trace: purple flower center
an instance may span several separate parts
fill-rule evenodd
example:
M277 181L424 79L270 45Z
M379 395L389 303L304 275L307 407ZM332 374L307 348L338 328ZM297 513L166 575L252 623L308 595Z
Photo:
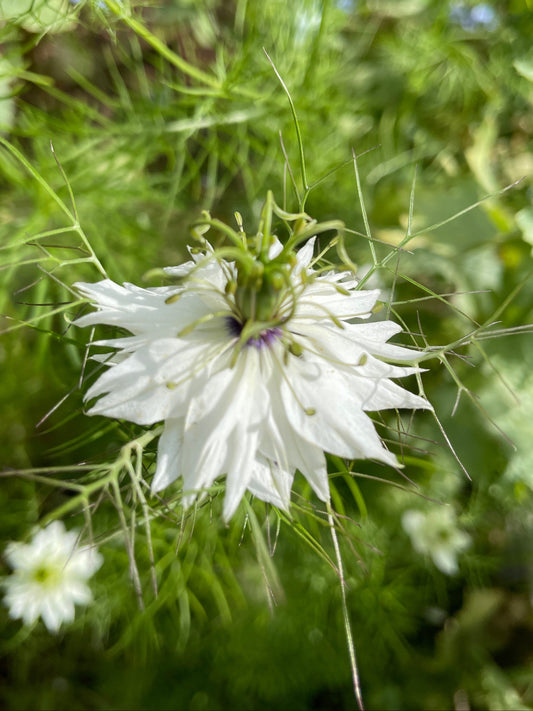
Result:
M274 328L266 329L257 336L249 338L246 343L247 346L253 346L258 349L271 346L277 339L281 337L282 333L281 329L275 326ZM241 335L243 327L239 320L232 316L226 318L226 323L229 331L232 336L237 337Z

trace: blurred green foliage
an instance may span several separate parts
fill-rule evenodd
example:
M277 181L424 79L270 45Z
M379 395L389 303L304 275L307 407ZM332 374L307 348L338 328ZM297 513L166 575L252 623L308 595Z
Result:
M404 478L369 463L330 463L363 693L369 709L517 709L533 707L533 662L532 349L526 325L532 323L532 202L533 6L529 0L482 3L427 0L163 0L159 2L68 0L0 0L0 247L2 334L0 345L1 381L2 539L23 539L30 526L73 499L69 489L11 475L22 468L72 466L83 461L105 462L140 432L130 425L84 418L80 385L87 336L68 325L79 310L68 287L76 281L100 279L90 246L112 279L140 283L148 270L184 260L190 222L204 209L227 221L237 209L254 226L267 188L291 210L299 206L284 153L301 192L298 146L287 98L262 48L268 53L291 93L300 123L310 189L305 209L316 219L341 218L353 232L346 243L351 258L362 267L373 262L365 232L352 158L354 148L378 260L400 243L410 222L415 238L376 276L415 343L444 346L487 324L477 341L446 355L449 369L431 359L422 381L470 480L466 477L430 416L383 421L383 432L405 456ZM220 522L218 496L184 522L172 508L152 523L153 572L145 527L136 529L136 557L146 609L139 611L115 510L108 500L93 501L96 539L106 556L94 583L95 603L55 638L39 625L30 633L0 610L6 638L1 649L0 703L7 709L353 709L354 702L342 622L339 580L326 557L333 555L328 530L305 500L310 495L300 481L292 523L259 506L240 511L227 529ZM460 575L449 578L413 549L400 521L406 508L427 510L433 500L452 504L473 545L460 559ZM72 525L83 526L83 517L72 510Z

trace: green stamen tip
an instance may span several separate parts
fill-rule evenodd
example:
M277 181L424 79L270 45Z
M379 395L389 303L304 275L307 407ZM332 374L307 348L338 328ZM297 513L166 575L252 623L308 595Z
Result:
M298 343L293 341L289 346L288 349L291 354L297 357L301 356L303 352L303 347Z
M240 232L244 232L243 225L243 219L241 214L237 211L234 212L234 217L237 225Z

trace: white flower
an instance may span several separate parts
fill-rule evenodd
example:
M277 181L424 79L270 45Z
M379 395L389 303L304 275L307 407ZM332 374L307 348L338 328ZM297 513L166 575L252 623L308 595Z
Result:
M206 245L205 251L180 267L166 268L167 274L183 279L179 286L141 288L127 283L121 286L109 280L75 285L99 310L76 320L77 325L107 324L124 328L133 335L95 342L117 350L112 358L95 356L110 367L85 394L88 399L101 396L87 414L120 418L146 426L164 420L152 490L159 491L182 475L185 507L191 504L198 492L207 490L220 475L227 475L224 517L229 520L246 490L263 500L288 510L293 477L297 469L307 478L320 500L330 500L325 452L349 459L374 459L396 466L396 457L385 448L366 412L390 408L430 408L429 402L393 383L390 379L414 374L418 368L390 365L383 360L414 361L418 353L386 342L402 329L391 321L363 323L369 318L380 292L359 290L351 272L318 274L311 267L314 238L294 254L273 237L267 254L243 252L242 263L235 249L237 263L226 261Z
M417 510L408 510L404 512L402 519L403 527L410 537L412 544L416 551L422 554L429 554L437 568L447 575L452 575L458 573L457 555L469 547L471 539L469 535L458 528L454 512L450 507L439 507L426 514Z
M14 572L3 582L6 592L3 603L9 607L9 615L13 618L22 618L25 624L32 624L41 616L49 632L57 632L62 622L71 622L74 618L75 604L87 604L93 599L86 581L102 565L102 557L93 548L78 548L78 534L74 531L67 532L62 522L54 521L45 528L38 531L29 544L15 542L9 543L4 554Z

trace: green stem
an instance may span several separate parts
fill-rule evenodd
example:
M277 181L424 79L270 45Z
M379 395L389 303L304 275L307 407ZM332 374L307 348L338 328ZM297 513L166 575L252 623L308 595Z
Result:
M354 643L346 597L346 584L343 569L342 559L334 522L332 505L327 501L328 520L337 562L338 573L341 585L342 608L344 624L348 648L355 697L360 711L364 711L364 707L359 677Z
M309 193L309 187L307 177L304 152L303 147L303 141L295 108L291 95L287 87L272 60L265 49L263 48L264 52L287 96L294 122L297 138L298 147L299 151L300 165L303 186L305 195L303 199L300 208L303 213L306 198Z

